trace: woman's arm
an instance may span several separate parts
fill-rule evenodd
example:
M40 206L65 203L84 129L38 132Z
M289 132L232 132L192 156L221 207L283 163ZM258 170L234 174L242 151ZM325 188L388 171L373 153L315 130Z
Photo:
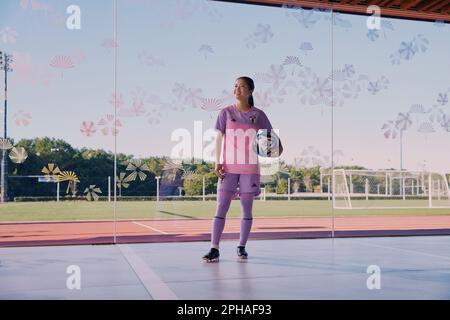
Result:
M215 157L215 164L221 164L221 156L222 146L223 136L221 132L217 130L216 140Z
M223 165L221 162L221 155L222 149L223 135L218 129L217 132L216 139L215 158L215 173L219 178L223 178L223 173L224 173L223 169Z

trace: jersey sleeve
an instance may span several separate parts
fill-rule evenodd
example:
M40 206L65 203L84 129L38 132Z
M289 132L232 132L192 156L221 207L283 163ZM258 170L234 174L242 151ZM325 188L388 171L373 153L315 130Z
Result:
M226 111L227 110L223 109L219 112L219 114L216 121L215 128L215 129L219 131L223 134L225 134L226 128Z
M271 130L272 128L272 126L267 116L264 112L261 112L261 114L259 124L259 128L262 129Z

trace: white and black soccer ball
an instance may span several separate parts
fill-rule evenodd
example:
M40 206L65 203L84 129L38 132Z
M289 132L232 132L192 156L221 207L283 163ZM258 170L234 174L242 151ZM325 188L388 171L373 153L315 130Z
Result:
M257 155L261 157L277 157L280 155L279 148L280 142L279 138L273 130L260 129L257 133L254 145L254 150Z

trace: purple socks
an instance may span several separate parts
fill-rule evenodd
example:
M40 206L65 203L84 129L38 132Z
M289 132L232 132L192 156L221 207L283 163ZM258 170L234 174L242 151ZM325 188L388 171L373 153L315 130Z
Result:
M216 214L213 220L212 236L211 241L212 247L219 249L220 239L224 229L226 215L228 211L232 200L234 196L234 192L224 191L219 191L217 198L217 205ZM240 195L241 206L242 212L242 216L240 238L239 246L245 246L252 226L252 208L254 195L251 193L245 193Z
M241 194L240 198L241 202L242 218L241 222L240 241L239 246L245 246L247 242L252 225L252 208L254 195L251 193L244 193L246 194Z
M217 203L216 214L213 220L213 224L211 242L212 247L218 249L219 247L220 238L224 229L225 223L225 218L231 203L231 201L234 195L234 192L218 191L217 198Z

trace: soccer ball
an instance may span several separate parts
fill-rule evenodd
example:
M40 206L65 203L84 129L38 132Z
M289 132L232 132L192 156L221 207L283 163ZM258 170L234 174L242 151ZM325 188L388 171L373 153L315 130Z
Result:
M254 146L254 150L257 155L261 157L279 157L279 138L274 131L271 130L269 131L265 129L262 129L257 132L255 141Z

